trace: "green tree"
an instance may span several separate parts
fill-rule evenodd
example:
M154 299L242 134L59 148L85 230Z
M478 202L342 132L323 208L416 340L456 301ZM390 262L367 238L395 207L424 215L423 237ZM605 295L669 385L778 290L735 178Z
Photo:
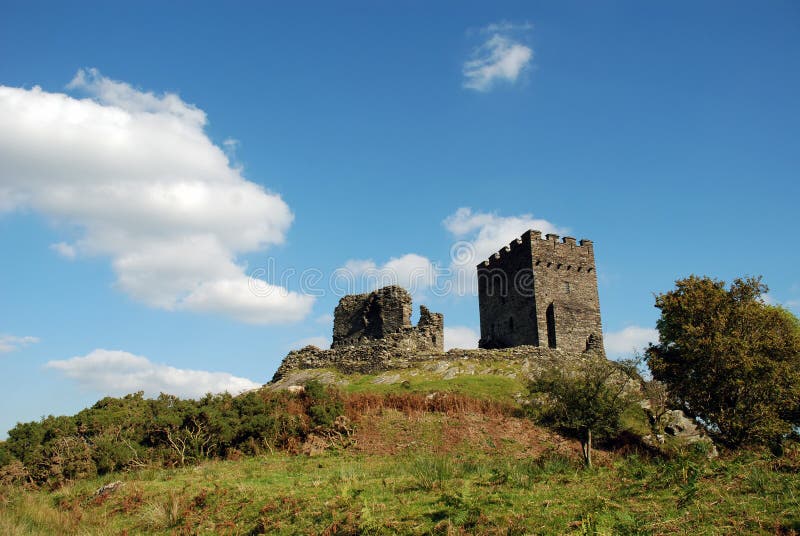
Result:
M736 279L727 290L724 282L706 277L691 276L676 282L676 289L657 296L655 306L661 310L661 316L657 323L660 344L650 346L646 351L648 364L654 378L664 382L677 403L688 414L698 417L718 439L731 446L762 443L779 445L784 437L800 422L800 328L799 320L785 309L765 303L762 296L768 290L759 277Z
M576 436L580 440L584 461L588 467L592 467L592 447L594 439L606 439L615 436L622 428L622 415L636 400L637 385L631 379L637 377L635 362L613 362L600 357L583 359L573 364L547 370L538 378L531 381L528 386L532 397L532 403L537 419L543 424L552 426L568 434Z

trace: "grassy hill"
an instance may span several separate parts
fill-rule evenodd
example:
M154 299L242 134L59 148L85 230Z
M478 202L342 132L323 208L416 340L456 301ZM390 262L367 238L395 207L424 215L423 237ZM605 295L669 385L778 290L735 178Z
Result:
M592 470L582 468L578 442L537 425L523 415L515 395L524 391L521 381L507 367L463 362L446 366L434 363L419 368L372 375L343 376L332 370L303 371L301 376L286 379L287 384L314 377L338 384L347 421L337 431L313 429L301 437L247 456L239 449L230 449L222 459L200 460L182 467L166 462L36 488L13 483L0 486L0 534L623 534L796 534L800 529L800 451L793 444L780 459L761 451L726 452L711 461L702 452L689 450L658 455L632 440L603 446ZM643 425L639 415L631 414L628 419L632 433ZM301 395L284 395L283 405L299 404ZM102 485L121 481L114 491L97 494Z

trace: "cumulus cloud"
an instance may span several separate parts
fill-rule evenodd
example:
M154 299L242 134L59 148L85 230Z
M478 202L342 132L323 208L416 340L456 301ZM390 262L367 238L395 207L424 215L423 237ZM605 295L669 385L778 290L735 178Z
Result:
M373 260L348 260L344 267L338 269L335 274L337 285L338 289L345 293L351 293L363 290L372 290L389 285L398 285L406 289L412 294L419 294L431 285L435 276L435 268L429 259L420 255L412 253L393 258L381 265L376 264Z
M551 233L563 235L569 233L568 229L557 226L549 221L526 214L515 216L501 216L493 213L481 212L474 212L469 208L463 207L458 209L444 220L444 225L456 241L451 248L451 262L450 267L455 279L455 289L460 294L477 292L475 266L504 247L530 229L539 230L544 234Z
M6 335L0 334L0 353L8 353L25 347L31 344L39 343L39 338L31 336L22 336Z
M259 383L223 372L212 372L199 370L181 369L162 364L153 363L149 359L123 351L97 349L84 356L79 356L64 360L49 361L45 366L76 382L81 388L109 395L122 395L143 390L147 396L156 396L162 392L182 397L197 398L209 393L229 392L235 394L260 387Z
M480 337L479 333L474 329L464 326L453 326L449 327L445 326L444 331L444 346L445 350L456 348L465 349L473 349L478 347L478 341Z
M519 41L515 36L532 29L530 25L516 25L504 22L489 25L480 32L484 35L488 35L483 43L473 50L470 59L463 64L463 72L464 78L463 87L485 93L495 87L498 82L515 83L523 72L529 65L533 57L533 50Z
M450 250L450 263L434 262L422 255L411 253L394 258L381 265L372 260L351 260L335 272L336 291L343 294L372 290L388 285L399 285L407 289L418 298L423 297L426 291L439 296L455 293L459 295L477 294L476 265L501 249L529 229L534 229L546 233L566 234L569 230L557 226L546 220L527 214L515 216L505 216L484 212L474 212L469 208L461 207L443 221L444 226L454 240Z
M444 227L457 239L466 240L474 249L474 259L468 261L476 264L492 255L530 229L539 230L544 234L553 233L563 235L569 232L568 228L558 226L544 219L533 217L530 213L516 216L500 216L494 213L480 212L473 212L469 207L461 207L444 220Z
M259 293L250 292L244 266L236 261L238 255L282 243L294 216L281 197L244 178L241 169L232 165L224 149L214 144L205 133L206 113L171 93L157 95L105 77L92 69L79 71L67 88L89 94L83 100L61 93L0 86L0 211L23 209L36 211L57 224L75 229L80 237L73 243L61 242L50 247L67 258L96 255L109 257L117 277L117 287L140 302L163 309L222 313L246 322L261 323L297 321L310 312L314 299L259 281Z
M604 345L607 352L610 356L632 355L635 351L644 349L650 343L657 343L659 335L657 329L638 326L628 326L621 330L614 332L608 332L604 334Z

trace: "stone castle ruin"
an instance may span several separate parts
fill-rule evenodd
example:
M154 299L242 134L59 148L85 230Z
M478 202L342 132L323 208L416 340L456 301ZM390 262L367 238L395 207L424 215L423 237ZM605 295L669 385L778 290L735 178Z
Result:
M333 343L331 348L336 348L380 342L392 344L405 349L443 351L443 315L439 313L431 313L424 305L420 307L420 317L417 326L411 325L412 300L410 294L404 289L398 286L387 286L371 293L345 296L340 301L334 312Z
M443 315L431 312L422 305L417 326L411 324L412 301L410 294L400 286L388 286L369 293L343 296L335 309L332 344L330 350L309 346L289 353L273 377L273 382L279 382L290 373L308 369L334 369L343 373L370 373L411 367L423 362L471 359L485 360L518 359L556 362L590 352L603 354L600 312L592 241L564 237L560 242L557 235L549 234L543 240L539 231L530 230L477 267L481 333L478 349L455 349L444 352Z
M556 234L547 234L543 240L539 231L530 230L477 266L481 337L478 345L482 348L504 348L523 345L556 348L571 352L582 352L592 349L602 349L602 333L593 244L590 240L582 239L578 244L573 237L564 237L560 242Z

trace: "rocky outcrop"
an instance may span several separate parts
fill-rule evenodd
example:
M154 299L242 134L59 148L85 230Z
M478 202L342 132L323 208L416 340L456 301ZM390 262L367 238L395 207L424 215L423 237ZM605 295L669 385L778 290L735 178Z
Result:
M400 347L390 343L377 342L372 344L334 348L325 351L312 345L289 353L283 361L273 377L272 382L277 382L292 371L315 369L333 369L344 374L372 374L392 370L401 370L420 366L426 363L470 361L486 362L499 361L518 364L529 370L542 370L578 360L603 355L595 352L575 353L533 346L520 346L502 349L452 349L446 352L422 351L413 347Z
M685 415L682 410L665 410L656 423L652 421L651 413L651 424L654 428L653 433L642 438L644 442L652 447L660 448L669 447L684 447L696 444L702 445L709 457L716 457L718 453L713 442L705 433L704 429L693 419Z

